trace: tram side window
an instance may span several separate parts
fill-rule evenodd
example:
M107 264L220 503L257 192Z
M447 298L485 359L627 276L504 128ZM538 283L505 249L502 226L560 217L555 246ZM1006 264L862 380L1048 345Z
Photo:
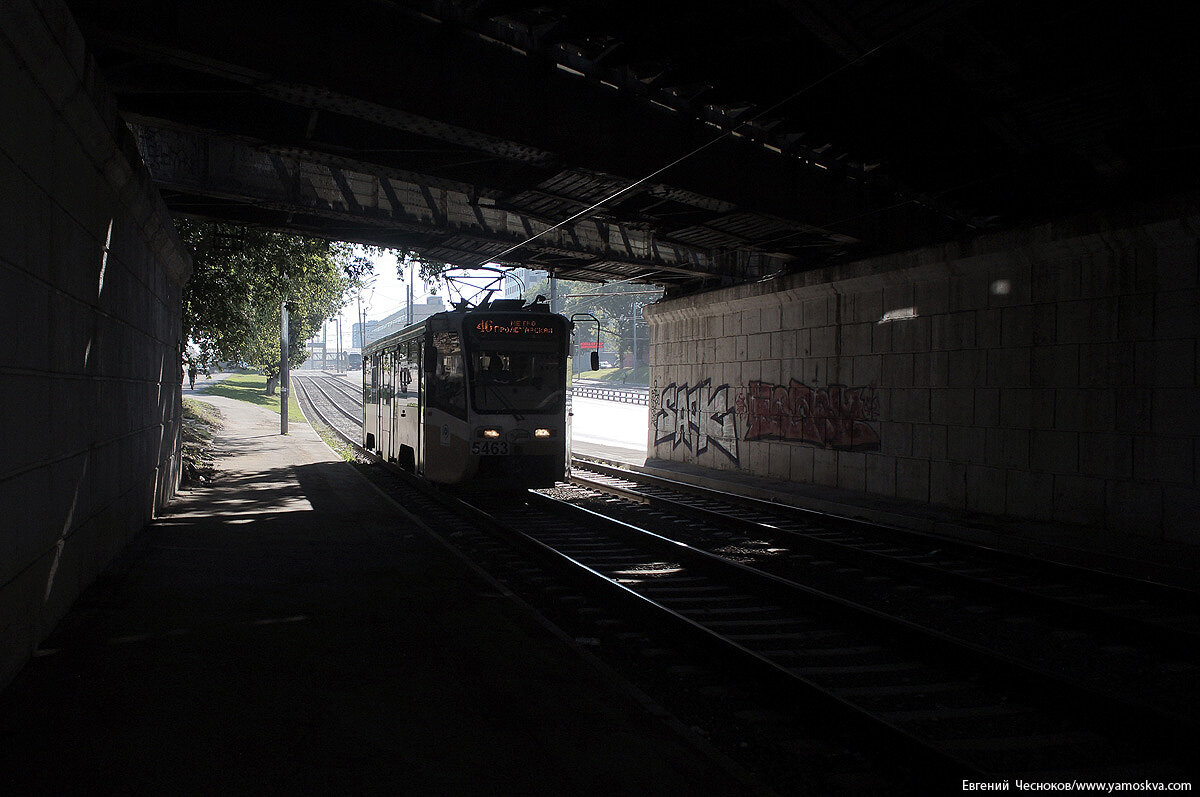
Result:
M428 404L431 408L441 409L461 418L466 418L466 395L462 353L459 337L456 332L434 332L433 337L433 344L437 350L437 368L428 380L427 394Z
M416 372L419 367L419 361L414 354L415 342L400 343L397 354L398 359L397 366L397 395L407 399L415 398L417 386L416 381Z
M392 372L392 359L390 351L381 353L382 367L382 380L380 388L380 404L391 404L393 379Z
M368 397L370 403L377 403L379 394L380 382L380 357L376 355L370 358L371 366L371 378Z
M393 349L389 354L391 369L390 387L389 391L390 397L394 402L400 392L399 381L400 383L400 371L403 365L400 359L400 353L398 349Z

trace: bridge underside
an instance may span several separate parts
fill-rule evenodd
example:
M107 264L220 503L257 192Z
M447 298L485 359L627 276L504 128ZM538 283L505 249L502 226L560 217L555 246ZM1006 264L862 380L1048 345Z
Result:
M1086 4L1055 8L925 3L897 11L867 2L550 3L409 0L405 2L170 2L74 0L70 3L125 118L136 125L145 158L172 210L414 250L467 266L492 261L551 269L568 278L664 283L684 289L753 280L964 237L983 229L1044 220L1088 206L1194 185L1196 86L1181 77L1195 57L1168 19L1098 14ZM583 212L583 216L522 247L522 242Z
M659 237L651 225L596 216L555 228L541 206L549 202L568 210L585 207L578 201L552 198L553 191L615 191L613 179L576 170L560 172L535 189L516 196L397 169L370 168L352 159L255 146L227 138L136 123L134 129L143 157L170 208L180 214L219 219L418 252L428 258L465 266L497 262L551 271L566 278L596 281L626 280L667 285L753 279L783 270L792 259L782 254L732 248L716 250ZM761 230L771 224L779 233L825 245L828 237L793 222L754 220ZM729 213L723 218L726 224L738 224L740 215Z

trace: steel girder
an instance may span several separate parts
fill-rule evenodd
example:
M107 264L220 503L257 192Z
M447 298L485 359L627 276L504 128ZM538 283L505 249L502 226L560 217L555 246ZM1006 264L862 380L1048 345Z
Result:
M429 257L468 266L492 262L550 269L564 277L597 280L617 278L669 283L702 279L719 280L729 269L715 252L660 239L653 231L607 221L585 220L553 230L547 221L521 213L494 200L444 185L436 186L405 176L355 170L352 163L312 158L191 131L175 130L139 123L132 126L146 165L171 206L187 215L229 218L283 228L301 227L307 232L359 242L419 251ZM740 276L747 278L772 273L784 267L782 259L756 253L743 263ZM538 234L539 238L506 256L505 251Z

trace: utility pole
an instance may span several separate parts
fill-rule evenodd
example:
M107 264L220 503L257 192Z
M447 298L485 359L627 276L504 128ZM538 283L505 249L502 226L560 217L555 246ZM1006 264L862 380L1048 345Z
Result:
M285 300L281 305L281 353L280 386L281 421L281 435L288 435L288 412L290 375L288 357L289 346L288 329L288 313Z
M633 347L632 345L633 361L632 365L636 372L638 365L637 347L638 345L638 322L642 305L635 300L631 306L633 318Z
M373 295L373 289L375 278L373 277L365 283L359 285L356 294L358 306L358 320L360 329L359 342L360 354L367 344L367 334L365 312L370 309L371 302L369 296L365 311L362 301L362 292L370 287Z
M633 332L632 350L633 360L632 365L635 371L638 363L637 354L637 318L636 305L634 305L633 320L632 328Z
M407 282L407 321L406 325L411 325L414 321L414 309L413 305L414 295L413 279L414 281L413 265L411 261L409 263L409 278Z
M335 370L338 374L342 372L342 333L340 325L341 317L341 311L335 319L336 331L337 338L335 350L336 363Z

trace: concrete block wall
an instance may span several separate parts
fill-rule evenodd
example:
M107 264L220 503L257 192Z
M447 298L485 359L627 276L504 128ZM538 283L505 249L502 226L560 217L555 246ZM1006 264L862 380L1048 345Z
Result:
M644 310L651 331L651 456L909 500L971 512L1083 526L1156 540L1200 545L1200 410L1197 336L1200 329L1200 209L1182 200L1120 216L1080 219L915 251L660 303Z
M66 7L56 0L8 0L0 6L0 193L0 407L4 407L0 453L0 687L11 678L79 594L173 494L178 482L179 460L181 288L191 270L170 221L111 99L96 79L96 68Z

